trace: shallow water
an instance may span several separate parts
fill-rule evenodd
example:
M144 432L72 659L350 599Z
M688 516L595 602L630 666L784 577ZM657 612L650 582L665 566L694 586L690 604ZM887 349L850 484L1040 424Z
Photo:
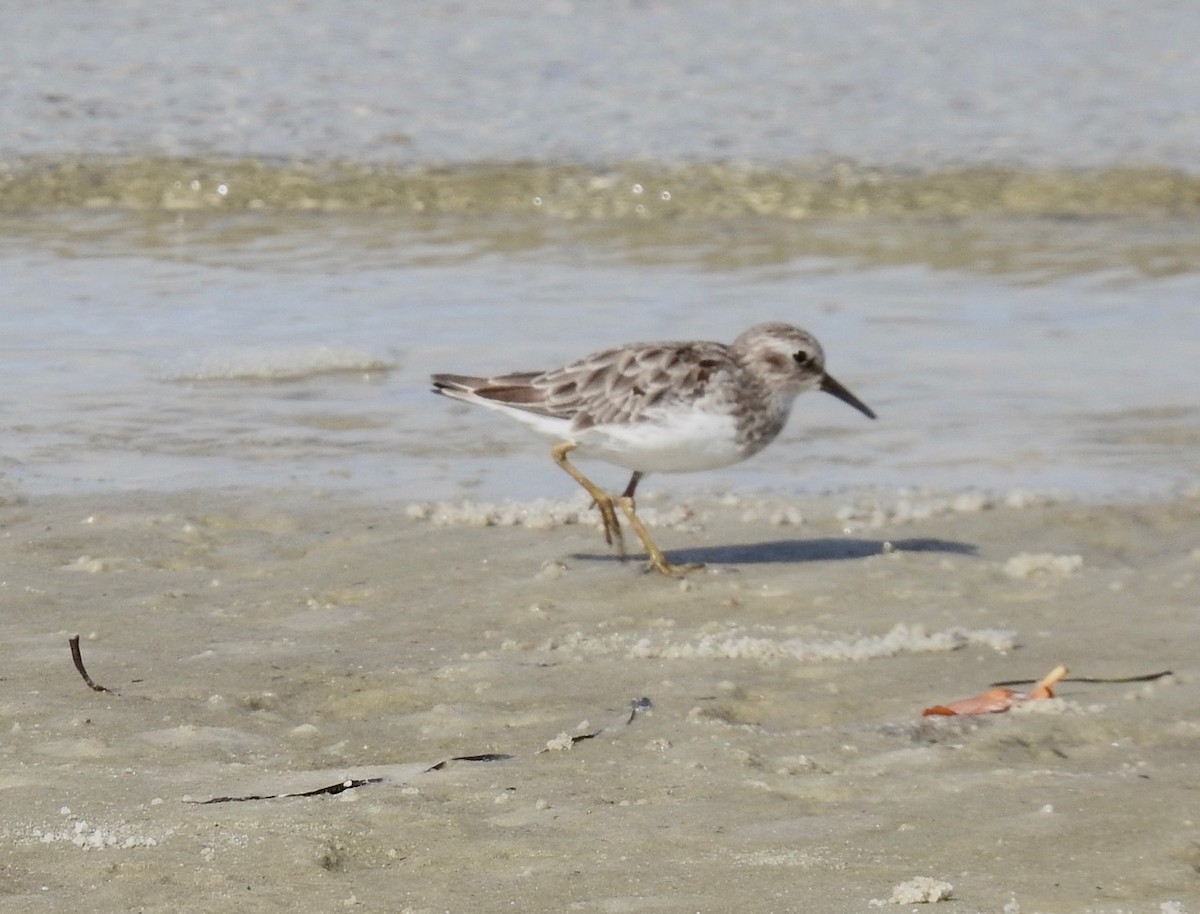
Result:
M566 495L571 484L549 466L542 442L427 395L427 373L542 367L627 339L729 338L754 321L779 318L808 327L827 345L832 371L880 413L872 424L828 398L805 397L782 441L752 463L696 478L652 481L665 488L1032 487L1099 495L1193 486L1200 429L1193 386L1200 245L1199 21L1184 1L939 6L904 0L875 3L523 4L133 3L50 3L0 13L0 383L3 485L25 493L274 484L347 488L398 498Z
M1192 170L1197 166L1200 22L1189 0L1046 2L1018 0L999 5L777 0L583 4L560 0L536 3L398 4L311 2L242 3L220 0L81 4L60 0L0 11L0 155L256 155L396 163L536 160L558 162L739 160L780 164L832 159L924 169L985 162L1045 168L1156 164Z
M11 295L3 319L5 471L10 484L27 492L272 484L349 488L404 499L471 495L491 499L570 494L572 483L551 467L543 443L499 418L433 398L426 387L431 370L494 371L543 367L625 340L700 337L728 340L754 321L780 318L808 327L825 343L832 372L880 414L873 424L827 396L802 397L783 439L754 461L721 472L654 480L668 491L764 487L788 491L874 486L1047 488L1091 496L1154 492L1195 484L1200 412L1189 385L1200 328L1200 235L1193 220L1167 218L784 221L770 219L569 221L531 217L401 217L394 213L150 214L74 211L0 221L0 251Z

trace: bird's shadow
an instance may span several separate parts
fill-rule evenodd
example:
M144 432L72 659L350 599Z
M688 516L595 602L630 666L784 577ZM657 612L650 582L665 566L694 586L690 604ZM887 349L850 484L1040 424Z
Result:
M756 564L854 560L890 552L925 552L977 556L977 548L974 544L935 538L914 538L891 540L837 537L775 540L752 543L688 548L670 551L667 557L672 563L715 565ZM620 561L620 557L614 554L576 553L572 558L589 561ZM629 559L640 560L643 556L632 552Z

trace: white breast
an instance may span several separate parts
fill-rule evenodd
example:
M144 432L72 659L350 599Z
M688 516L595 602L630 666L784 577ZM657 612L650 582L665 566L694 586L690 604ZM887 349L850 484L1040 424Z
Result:
M729 414L694 410L679 412L673 411L647 416L646 420L628 425L610 424L596 426L570 436L579 446L579 452L633 470L648 472L686 472L718 468L736 463L748 456L745 446L739 443L736 424Z

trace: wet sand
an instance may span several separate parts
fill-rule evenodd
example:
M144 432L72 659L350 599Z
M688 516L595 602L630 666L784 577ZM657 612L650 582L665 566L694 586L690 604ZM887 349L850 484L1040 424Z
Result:
M340 493L248 491L14 499L0 507L2 834L8 854L0 871L0 909L21 910L760 911L860 912L891 907L895 887L921 876L954 886L939 912L1200 911L1200 827L1195 804L1200 723L1196 653L1200 496L1151 503L1092 505L1024 497L830 497L792 504L729 498L643 505L669 558L710 563L681 584L614 561L582 503L487 510L371 503ZM1151 684L1062 684L1057 698L986 718L921 718L921 708L984 691L993 680L1035 679L1062 661L1078 676L1115 677L1174 670ZM375 776L383 780L336 794L204 804L206 798L302 791ZM115 693L92 692L72 667L67 638L78 632L88 673Z

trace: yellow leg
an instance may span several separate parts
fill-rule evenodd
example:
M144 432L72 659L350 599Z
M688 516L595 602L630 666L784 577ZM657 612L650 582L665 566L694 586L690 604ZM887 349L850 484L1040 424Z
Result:
M647 553L649 564L648 570L653 569L664 575L673 576L680 576L688 572L704 568L703 564L672 565L666 559L665 555L653 541L644 525L636 514L633 496L625 495L619 499L619 503L629 523L641 542Z
M552 456L558 466L566 472L581 486L585 489L592 498L601 515L606 542L610 545L616 544L623 561L626 555L622 531L615 512L613 499L588 479L572 464L568 461L566 455L578 446L570 442L562 442L551 449Z

